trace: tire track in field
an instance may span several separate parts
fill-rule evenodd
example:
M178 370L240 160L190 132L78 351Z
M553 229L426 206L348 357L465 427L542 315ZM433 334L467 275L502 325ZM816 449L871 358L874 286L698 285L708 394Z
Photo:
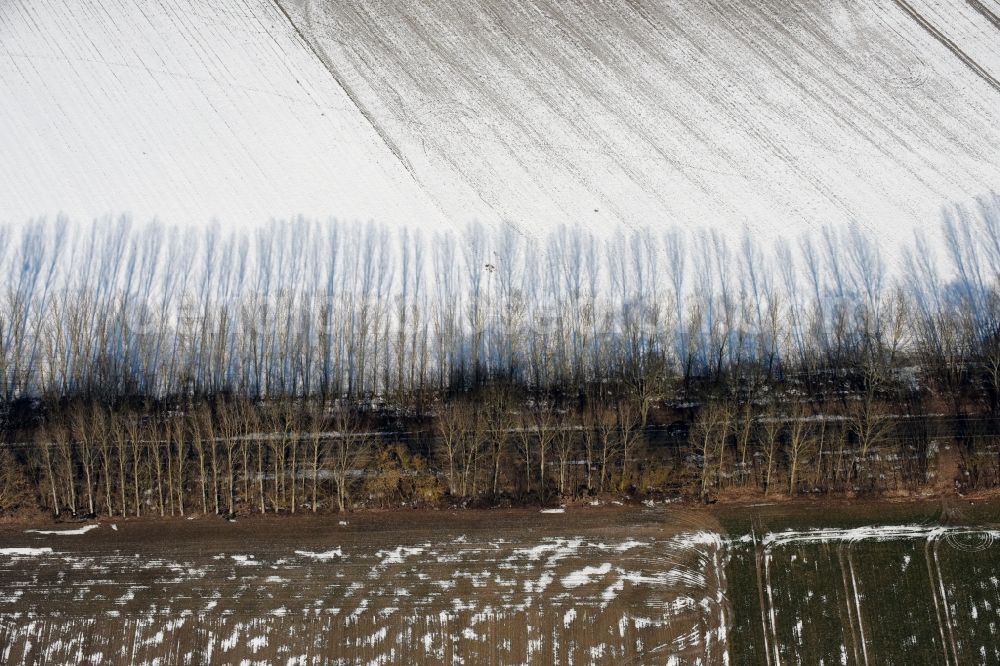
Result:
M917 10L905 0L893 0L895 4L909 16L924 30L936 40L944 46L974 73L1000 93L1000 81L980 65L951 39L939 30ZM976 5L978 0L970 0L970 4ZM992 15L984 6L983 8L986 12ZM992 20L996 20L995 15Z
M347 98L403 168L421 192L423 192L438 213L445 219L449 217L427 188L423 186L416 174L411 163L406 158L397 144L388 134L364 103L359 98L339 73L334 64L324 50L312 39L304 33L279 0L270 0L274 5L297 37L320 63ZM309 8L308 1L305 8L308 14Z
M531 123L518 108L502 98L494 95L469 71L467 65L454 69L451 84L482 101L484 110L493 105L502 110L502 116L509 124L517 127L519 131L508 136L502 131L493 133L492 140L506 152L525 174L533 175L531 166L525 161L525 148L518 145L518 137L531 138L529 145L537 146L549 144L542 130ZM509 207L490 185L490 180L503 180L504 173L496 173L492 164L482 165L495 173L488 181L474 163L470 169L470 160L439 142L441 129L437 126L432 142L436 155L450 165L456 175L496 216L522 236L530 237L532 233L524 219L518 219L510 212ZM449 50L449 41L441 38L418 19L420 13L407 11L402 16L410 32L434 55L436 62L443 63L456 62ZM535 185L545 192L545 200L560 208L558 198L544 179L536 178ZM611 200L603 200L605 207L612 208ZM484 48L490 48L491 38L484 41ZM433 95L440 100L440 90ZM470 108L470 114L474 112L474 108Z
M1000 17L982 3L981 0L967 0L967 3L996 28L1000 30Z

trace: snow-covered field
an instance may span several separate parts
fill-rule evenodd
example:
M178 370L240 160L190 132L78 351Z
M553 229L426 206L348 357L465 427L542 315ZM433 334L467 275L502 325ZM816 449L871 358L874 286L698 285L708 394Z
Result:
M204 224L216 215L225 224L258 225L272 217L306 216L375 219L387 223L418 220L433 226L447 222L350 99L297 34L278 6L268 0L136 0L14 0L0 4L0 191L0 220L23 223L28 217L63 212L77 219L129 212L142 221L158 215L164 222Z
M883 238L895 239L911 228L935 223L941 208L1000 187L1000 0L664 0L560 2L553 0L472 0L466 1L194 0L10 0L0 10L0 221L64 212L78 219L127 211L144 220L156 214L170 223L200 223L216 215L226 224L257 225L274 216L360 218L441 228L477 219L534 234L567 222L605 230L623 225L749 227L767 236L855 221Z

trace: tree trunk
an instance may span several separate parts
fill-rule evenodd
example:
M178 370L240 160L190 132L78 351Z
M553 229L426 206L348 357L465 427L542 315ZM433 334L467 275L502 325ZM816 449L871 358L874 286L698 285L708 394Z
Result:
M50 444L46 438L42 438L39 444L46 467L47 474L50 482L50 486L53 503L54 516L59 517L60 511L56 481L51 457Z

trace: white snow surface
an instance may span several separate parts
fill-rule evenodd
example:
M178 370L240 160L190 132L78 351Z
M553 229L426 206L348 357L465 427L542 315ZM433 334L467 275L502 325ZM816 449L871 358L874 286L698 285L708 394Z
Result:
M538 235L564 222L598 230L641 225L707 226L772 235L854 221L888 241L936 220L942 207L1000 187L1000 0L718 0L636 1L476 0L335 2L331 0L121 0L9 0L0 11L0 222L63 212L81 219L127 211L140 219L201 223L214 216L226 224L259 224L274 216L338 217L446 228L477 220Z
M215 216L225 224L261 224L273 216L337 217L390 223L416 219L431 225L445 223L440 213L287 20L278 5L269 0L122 0L14 0L0 4L0 147L0 220L18 223L32 216L63 214L84 219L127 211L142 221L158 215L164 222L204 224Z

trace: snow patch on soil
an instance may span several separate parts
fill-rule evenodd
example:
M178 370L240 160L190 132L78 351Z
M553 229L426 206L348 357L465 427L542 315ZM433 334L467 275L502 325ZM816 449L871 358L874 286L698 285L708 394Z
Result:
M412 547L400 546L390 551L381 550L376 553L376 556L382 558L381 565L402 564L405 558L414 555L419 555L425 551L425 547Z
M10 547L8 548L0 548L0 555L4 555L14 557L27 557L44 555L53 553L52 549L47 547L42 548L20 547Z
M340 547L322 552L318 552L299 550L294 551L296 555L297 555L319 561L327 561L336 558L343 558L343 553Z
M582 569L573 572L563 577L561 582L564 587L569 588L573 588L590 583L593 578L606 575L611 571L612 565L606 562L598 566L587 566Z
M259 566L260 562L254 560L254 557L251 555L231 555L230 558L240 566Z
M82 535L100 527L96 524L91 524L76 529L56 530L49 530L29 529L24 531L27 533L33 533L45 535L56 535L65 536Z

